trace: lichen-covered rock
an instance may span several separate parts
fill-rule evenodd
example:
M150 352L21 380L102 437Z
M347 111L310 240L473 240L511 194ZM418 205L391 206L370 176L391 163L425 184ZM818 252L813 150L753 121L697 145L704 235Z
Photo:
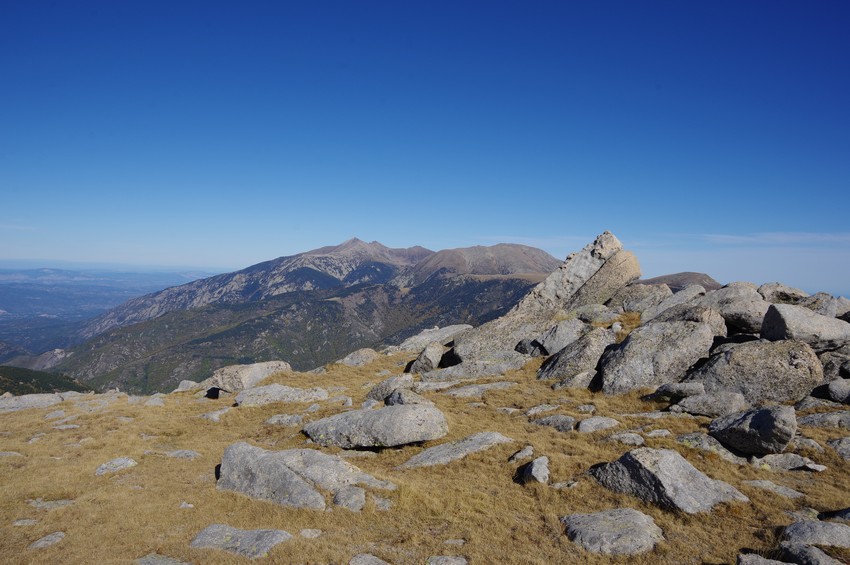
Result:
M443 465L463 458L473 453L488 449L499 444L512 442L512 439L495 432L480 432L457 441L438 445L427 449L412 457L399 467L405 469Z
M784 304L796 304L810 295L804 291L776 282L775 282L773 283L765 283L758 288L758 293L767 301L771 303Z
M561 521L564 525L569 539L587 551L609 555L634 555L652 550L657 543L663 540L663 533L651 517L633 509L627 508L618 508L590 514L575 514L563 517Z
M709 433L726 446L741 453L759 455L781 453L788 445L795 435L797 428L796 414L793 408L789 406L773 406L768 408L746 411L730 414L716 419L709 425Z
M615 461L590 468L590 474L605 487L615 491L633 495L646 502L652 503L667 509L679 510L688 513L696 513L710 511L715 505L723 502L738 501L748 502L749 499L732 486L724 482L711 479L694 467L677 452L673 450L641 447L628 452Z
M222 550L252 559L266 556L271 549L278 544L291 539L292 535L285 531L268 529L248 530L242 530L222 524L213 524L200 532L191 542L191 547L196 548Z
M237 405L246 407L253 406L259 406L273 403L284 402L313 402L319 400L326 400L328 397L328 392L322 388L303 389L295 388L275 383L269 385L245 389L240 392L236 397L235 401Z
M623 288L619 291L610 299L604 304L616 312L641 312L654 307L673 294L670 288L667 284L635 284L633 283Z
M741 393L750 404L761 405L776 402L796 402L807 396L812 389L820 384L823 376L821 364L813 350L805 343L793 340L775 342L755 341L742 343L711 356L706 363L686 376L685 382L702 382L707 393L722 390Z
M564 432L572 431L575 425L576 420L573 417L565 415L553 415L533 420L532 423L543 426L551 427L559 431Z
M448 424L442 412L434 406L422 404L388 406L375 410L358 410L335 415L309 423L304 428L304 432L316 443L326 446L332 445L348 449L358 447L389 447L424 441L439 439L448 433Z
M131 458L127 457L118 457L100 465L95 472L95 476L100 476L108 473L112 473L127 469L136 466L137 462Z
M779 304L775 304L770 306L765 315L761 332L761 337L772 341L783 340L798 340L806 343L818 352L839 348L844 345L850 344L850 323L831 317L816 313L802 306Z

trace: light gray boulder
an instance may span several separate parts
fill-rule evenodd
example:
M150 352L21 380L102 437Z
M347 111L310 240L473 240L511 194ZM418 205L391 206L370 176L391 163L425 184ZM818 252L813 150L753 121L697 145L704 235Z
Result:
M334 505L342 507L354 512L358 512L362 510L366 502L366 492L363 488L352 485L348 485L337 491L334 495L333 501Z
M398 468L405 469L443 465L463 458L471 454L485 450L500 444L514 442L511 438L495 432L480 432L457 441L438 445L427 449L412 457Z
M526 445L521 449L514 453L508 460L511 463L513 463L533 456L534 450L532 445Z
M363 485L373 488L391 490L396 487L391 483L379 480L340 458L312 449L295 449L280 451L270 451L241 442L227 447L222 458L217 489L237 492L255 498L269 501L288 507L322 510L326 507L325 497L318 489L329 491L335 495L346 486Z
M803 520L787 525L782 534L783 540L793 543L822 546L827 547L850 548L850 526L845 524L812 520Z
M850 404L850 379L837 379L830 382L828 386L829 397L836 402L846 404Z
M177 388L172 391L174 393L191 391L201 389L202 385L198 382L190 380L181 380Z
M734 454L721 444L718 440L707 434L700 432L694 432L677 436L677 441L685 446L713 453L727 461L739 465L743 465L748 462L746 458Z
M812 389L822 382L822 368L814 351L805 343L793 339L775 342L755 341L738 344L722 352L713 354L706 363L686 376L685 382L702 382L707 393L722 390L741 393L748 402L755 405L777 402L796 402L807 396Z
M577 430L580 433L592 433L598 431L606 430L614 428L620 425L620 422L613 418L602 416L591 416L593 417L583 419L578 423Z
M243 530L222 524L212 524L197 534L189 545L194 548L222 550L252 559L267 556L269 551L275 546L294 537L286 531L269 529Z
M797 429L796 415L793 407L780 405L767 408L752 410L730 414L713 420L709 427L709 434L717 439L726 446L741 453L759 455L781 453L794 437Z
M748 503L749 499L732 486L724 482L711 479L693 466L677 452L673 450L642 447L626 453L616 461L591 468L590 473L598 482L611 490L632 495L666 509L679 510L690 514L709 511L717 504L724 502L739 501Z
M834 449L844 460L850 461L850 437L841 438L827 441L827 445Z
M637 328L617 347L606 350L599 363L601 375L601 389L607 394L621 394L634 390L647 387L656 388L662 384L680 381L692 365L709 354L715 335L710 325L706 323L690 322L662 322L654 321Z
M448 433L448 424L442 412L434 406L421 404L389 406L375 410L357 410L335 415L312 422L306 425L303 430L314 442L324 446L334 445L346 449L358 447L389 447L424 441L439 439Z
M551 427L561 432L565 432L572 431L575 425L576 420L573 417L565 415L553 415L540 418L532 421L532 423L537 425Z
M526 484L535 482L542 484L548 484L550 476L549 466L549 458L545 456L541 456L522 466L518 469L517 476L517 480L522 484Z
M336 361L336 363L352 367L358 367L370 364L380 358L380 354L374 350L369 348L361 348Z
M57 531L47 535L37 540L29 545L29 549L42 549L56 544L63 540L65 536L65 533L61 531Z
M751 465L760 469L772 471L804 471L821 472L827 469L825 466L817 464L812 460L806 457L793 453L783 453L779 454L770 454L759 457L752 457L750 461Z
M537 373L537 377L544 380L555 379L568 379L580 373L594 370L605 349L616 342L616 335L613 331L603 328L595 328L584 335L558 351L544 362Z
M561 321L534 340L542 349L543 355L551 355L561 350L565 347L574 342L587 332L590 328L587 324L576 318Z
M235 399L236 404L243 407L260 406L273 403L299 403L312 402L320 400L326 400L329 396L327 391L321 388L301 389L275 383L269 385L245 389L238 394Z
M213 372L212 376L198 384L198 388L208 389L214 387L235 394L245 389L253 388L271 375L282 372L289 373L292 369L289 363L282 361L271 361L244 365L233 365L220 368Z
M413 353L421 350L430 344L436 343L440 345L446 344L450 342L457 336L467 331L471 330L473 326L465 324L459 324L457 325L452 325L441 328L437 327L423 330L418 334L404 340L400 345L389 347L385 350L389 353L402 352L408 352Z
M619 313L616 313L607 307L601 304L588 304L572 310L576 317L581 321L588 324L608 324L613 322L619 318Z
M802 417L798 419L798 426L808 426L822 428L835 428L850 429L850 411L840 411L838 412L832 412L813 414Z
M779 304L797 304L810 295L804 291L776 282L773 283L765 283L758 288L758 292L767 302Z
M483 384L471 385L455 388L443 392L443 394L457 398L479 398L488 392L496 390L503 390L514 386L518 383L501 381L499 382L487 383Z
M818 314L802 306L779 304L775 304L770 306L765 316L760 336L771 341L784 340L798 340L809 344L815 351L820 352L841 347L850 344L850 323L831 317Z
M425 346L414 361L410 365L405 372L416 374L425 373L439 368L442 357L448 349L438 342L434 342Z
M30 394L0 398L0 413L4 413L11 412L33 408L45 408L59 403L64 400L60 394L50 393L41 393L37 394Z
M714 418L750 409L750 405L740 393L725 391L717 391L712 393L708 393L691 396L683 399L675 405L670 407L670 411L675 412L685 412L694 415L704 416Z
M759 333L766 313L770 305L755 288L743 285L728 285L720 289L710 292L695 300L694 304L710 308L719 312L724 319L729 333L733 334L742 333L755 334Z
M130 457L118 457L100 465L95 472L96 476L113 473L136 466L138 463Z
M377 384L367 393L366 398L378 401L383 401L394 391L398 389L411 389L414 383L412 375L408 374L393 376Z
M673 293L667 284L630 284L616 293L605 305L615 312L643 312L658 305L664 300L673 295Z
M825 292L819 292L801 300L798 305L809 309L819 314L829 317L837 317L846 313L850 308L850 301L843 297L837 298Z
M793 499L805 497L805 495L795 490L772 482L768 480L751 480L747 481L744 481L743 484L759 489L768 491L778 495Z
M618 508L590 514L575 514L563 517L559 520L564 524L568 538L587 551L609 555L632 555L651 551L658 542L664 539L662 530L656 525L651 517L633 509L627 508Z
M658 316L663 312L671 308L682 305L692 303L696 298L706 295L706 289L699 285L690 285L666 298L655 307L649 308L642 312L641 317L641 322L645 324Z

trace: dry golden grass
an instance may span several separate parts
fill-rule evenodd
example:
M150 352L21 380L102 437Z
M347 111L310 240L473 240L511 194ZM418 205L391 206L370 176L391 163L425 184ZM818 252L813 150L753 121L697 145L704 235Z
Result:
M385 495L395 503L389 512L379 512L370 501L363 512L295 510L216 489L214 471L226 447L240 439L271 450L305 446L299 427L271 427L263 422L275 413L304 413L305 404L285 404L233 409L214 424L198 415L230 405L233 399L201 400L189 393L167 395L165 408L146 407L120 398L103 410L88 413L67 402L53 408L0 415L0 451L18 451L26 457L0 457L3 489L0 493L0 563L126 563L153 552L195 563L237 563L248 560L225 552L189 548L193 536L210 524L223 523L240 528L280 528L296 536L271 550L268 563L346 563L356 553L369 552L393 563L423 563L430 555L464 555L473 563L733 563L741 547L764 552L775 546L779 529L793 520L786 512L809 506L822 511L850 506L850 466L831 451L809 455L830 468L822 474L776 473L730 464L718 457L677 445L674 435L704 429L709 419L669 418L655 421L618 415L659 408L636 394L610 397L585 391L554 391L534 376L540 360L504 377L520 385L486 394L480 404L435 393L427 394L448 416L450 433L430 446L482 431L497 431L515 440L445 466L402 471L395 468L427 446L405 446L350 460L365 471L398 484L398 490ZM502 406L523 410L542 403L562 405L556 412L582 418L575 407L592 402L600 415L613 415L623 423L619 430L667 428L674 433L670 438L646 438L649 447L679 449L694 465L712 477L729 482L750 497L752 503L721 505L712 512L693 516L670 512L605 489L584 474L593 464L614 460L630 448L605 439L611 431L592 434L564 433L530 424L521 412L509 416L495 409ZM633 507L653 517L667 539L645 556L612 558L586 553L568 540L558 519L567 514L592 512L619 506ZM359 405L382 369L398 374L408 358L398 354L361 369L330 365L326 374L279 374L269 380L299 387L337 387ZM552 482L576 480L576 487L560 490L540 485L520 486L511 479L518 465L506 462L510 454L528 443L534 446L536 455L549 455ZM806 498L794 501L742 485L742 481L765 478L804 492ZM119 456L130 456L140 463L131 469L97 478L93 473L100 464ZM58 408L77 416L78 429L56 431L43 415ZM28 549L29 543L60 529L67 534L63 541L47 549ZM28 499L74 499L73 505L49 511L30 507ZM324 402L305 418L316 419L342 411L339 403ZM189 448L202 454L193 461L169 458L164 452ZM807 430L819 443L843 435L838 430ZM324 531L318 539L304 539L297 534L306 527ZM13 520L37 518L35 526L12 526ZM462 547L446 545L445 540L467 539ZM27 441L38 433L46 434L33 444ZM184 500L195 508L179 508Z

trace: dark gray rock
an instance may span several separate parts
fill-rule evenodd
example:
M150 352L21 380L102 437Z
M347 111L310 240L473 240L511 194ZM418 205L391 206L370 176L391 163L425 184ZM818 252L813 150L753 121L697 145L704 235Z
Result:
M522 339L515 347L516 352L533 357L538 357L547 355L548 353L544 347L535 339Z
M605 487L614 491L633 495L646 502L652 503L666 509L679 510L688 513L696 513L709 511L718 503L736 501L748 502L749 499L732 486L724 482L711 479L694 467L676 451L641 447L626 453L616 461L591 468L590 474Z
M190 545L195 548L224 550L241 556L253 559L266 556L273 547L292 538L291 534L282 530L265 529L251 530L242 530L222 524L213 524L200 532L192 541Z
M802 306L774 304L768 310L765 316L761 333L761 337L772 341L783 340L798 340L809 344L815 351L819 352L837 348L850 344L850 323L831 317L818 314Z
M726 446L741 453L759 455L781 453L793 438L797 429L796 413L791 406L774 406L772 407L735 413L715 419L709 426L709 434L717 439Z
M787 562L802 565L842 565L842 562L831 557L821 550L813 546L805 544L784 541L780 543L780 557Z
M284 506L322 510L326 505L324 495L316 489L324 489L335 494L346 487L359 484L374 488L395 489L393 484L375 478L340 458L311 449L298 449L279 451L269 451L240 442L227 447L223 455L217 488L241 493L251 497L274 502Z
M346 449L357 447L388 447L438 439L448 434L448 424L442 412L434 406L419 404L389 406L375 410L358 410L335 415L307 424L303 430L314 442L324 446L334 445Z
M850 429L850 410L845 411L833 412L814 414L804 416L798 419L798 426L807 426L823 428L835 428Z
M823 546L827 547L850 548L850 526L845 524L812 520L804 520L793 523L786 527L782 535L783 540L794 543Z
M571 389L588 389L594 381L597 374L595 370L581 372L571 377L566 377L561 379L552 385L552 390Z
M495 432L480 432L457 441L438 445L427 449L412 457L399 467L405 469L442 465L461 459L473 453L485 450L503 443L511 443L512 439Z
M702 394L687 397L683 399L675 405L670 407L670 410L674 412L685 412L694 415L704 416L714 418L746 410L751 406L741 394L736 392L722 391ZM702 384L700 383L688 383L691 384Z
M613 331L603 328L595 328L563 348L546 360L537 372L538 379L564 379L572 377L580 373L593 370L596 366L605 349L616 341L616 336Z
M650 397L654 400L659 400L671 402L678 402L683 399L692 396L701 395L705 394L705 389L703 384L699 382L683 382L681 383L667 383L660 385Z
M685 382L703 382L707 393L722 390L741 393L748 402L754 405L799 401L823 380L820 362L812 349L805 343L793 340L774 342L757 341L742 343L722 352L712 355L706 363L686 376Z
M590 514L575 514L561 518L569 539L587 551L609 555L634 555L652 550L656 544L664 539L662 530L655 524L652 518L636 510L628 508L618 508Z
M414 383L412 375L407 374L403 375L391 377L374 386L367 394L365 398L379 401L383 401L393 392L398 389L411 389Z

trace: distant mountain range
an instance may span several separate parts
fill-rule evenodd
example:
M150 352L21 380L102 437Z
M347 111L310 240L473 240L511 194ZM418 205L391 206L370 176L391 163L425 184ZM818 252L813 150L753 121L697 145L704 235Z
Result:
M301 371L333 361L358 348L395 343L428 327L458 323L480 324L507 311L534 285L562 264L559 260L538 249L512 243L433 252L420 246L395 250L376 242L368 243L355 238L343 243L261 263L236 272L209 277L134 298L82 324L73 337L86 342L62 352L50 352L41 358L15 359L16 364L61 372L95 388L117 387L139 393L171 389L183 379L203 380L216 368L229 364L284 359Z

